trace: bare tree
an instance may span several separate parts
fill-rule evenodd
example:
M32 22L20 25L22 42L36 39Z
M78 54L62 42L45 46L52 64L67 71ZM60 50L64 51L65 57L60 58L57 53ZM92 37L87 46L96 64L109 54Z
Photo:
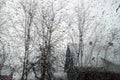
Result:
M90 1L86 2L83 0L77 0L77 3L78 1L76 8L75 6L75 11L76 15L73 17L76 17L72 20L74 20L71 24L71 20L69 24L71 25L69 26L77 26L76 28L72 28L72 32L74 35L74 37L72 36L70 35L72 43L78 43L79 47L79 49L80 50L76 51L77 57L77 66L85 66L89 64L90 65L92 65L92 61L96 60L95 59L95 57L93 56L95 52L97 55L97 51L96 53L95 51L98 46L98 42L99 44L101 39L102 40L103 37L102 37L104 30L104 28L107 26L103 25L102 24L101 22L96 20L97 16L93 15L90 14L92 13L91 6L94 6L93 1ZM103 20L102 19L103 16L100 16L99 19L99 20ZM100 52L100 48L98 51L98 56ZM76 37L77 35L77 38L74 38Z
M0 45L1 43L0 48L0 74L1 76L1 72L2 68L7 60L8 54L6 50L7 44L5 41L6 40L3 40L2 36L4 32L3 33L4 29L3 31L3 25L7 24L6 23L6 21L3 16L5 15L4 11L3 10L5 6L6 2L7 1L0 0L0 17L1 15L0 22L0 35L1 33L0 38Z
M31 40L30 36L31 38L30 32L31 34L30 30L31 32L31 28L35 14L36 8L36 2L32 0L28 0L30 1L21 2L22 10L23 8L24 20L24 26L25 34L24 32L25 38L24 42L25 40L24 44L25 42L25 52L24 56L23 69L22 76L21 80L28 80L28 75L29 69L28 68L29 62L30 48L30 44Z
M41 67L40 65L41 69L41 79L44 80L47 78L48 80L52 80L53 78L53 65L55 57L54 58L55 49L59 43L63 38L65 32L64 31L66 28L61 25L64 21L64 17L63 19L64 13L62 13L66 5L66 3L62 3L64 4L60 5L58 1L57 4L58 4L61 6L55 7L56 4L56 1L48 1L47 3L43 1L42 4L48 4L46 5L42 5L40 9L40 16L39 18L41 19L37 19L41 22L37 22L40 24L35 26L37 27L36 28L38 33L40 51L40 63Z

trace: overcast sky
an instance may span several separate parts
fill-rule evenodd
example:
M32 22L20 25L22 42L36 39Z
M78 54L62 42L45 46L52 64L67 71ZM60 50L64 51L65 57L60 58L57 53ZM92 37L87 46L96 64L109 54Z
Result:
M104 25L107 26L106 29L106 31L109 31L111 29L117 27L115 28L120 28L120 10L119 8L116 12L116 10L120 4L120 0L81 0L84 1L84 4L86 8L90 3L90 11L87 13L91 13L92 16L96 16L96 20L100 22ZM7 12L8 12L13 19L17 20L16 16L14 15L16 14L15 11L14 7L17 7L18 5L17 1L19 0L11 0L12 1L14 2L11 2L8 0L7 3L5 10ZM78 0L68 0L71 2L69 3L67 9L68 7L68 12L67 12L70 16L71 14L71 17L75 15L75 7L77 6L78 2ZM67 37L71 37L68 35L67 35L66 39L63 41L62 41L61 45L62 43L65 47L71 40ZM11 33L12 37L14 34L12 32L13 32L11 28ZM19 49L18 51L16 50L17 53L19 51L20 53L20 49L19 48L16 49ZM72 28L76 28L78 27L72 26ZM15 42L13 43L15 46ZM16 46L20 46L18 45L16 44ZM17 54L16 55L13 54L15 57ZM7 39L9 39L8 36ZM70 33L66 33L68 34ZM16 40L18 39L14 39ZM13 46L12 48L14 48ZM17 41L16 42L18 43Z

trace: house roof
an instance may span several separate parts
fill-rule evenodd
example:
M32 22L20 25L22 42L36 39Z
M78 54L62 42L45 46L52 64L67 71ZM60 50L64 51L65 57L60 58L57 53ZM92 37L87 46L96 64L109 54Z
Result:
M117 73L120 73L120 64L116 64L113 62L103 58L101 58L103 65L104 68L109 71Z
M65 69L67 66L71 65L71 63L73 63L75 67L77 63L77 55L79 53L79 45L77 43L70 43L68 44L67 51L66 51L66 62L65 62ZM99 66L100 70L104 71L104 69L107 71L111 71L111 72L120 73L120 64L115 64L115 63L109 60L108 60L101 57L101 58L100 58L100 55L99 58L101 59L99 60L100 61L99 64L103 64L98 66L94 66L94 67L97 67L96 69L98 69ZM101 68L100 67L103 67L104 69ZM94 70L95 68L91 70ZM71 58L71 57L73 57ZM70 63L70 62L72 62Z

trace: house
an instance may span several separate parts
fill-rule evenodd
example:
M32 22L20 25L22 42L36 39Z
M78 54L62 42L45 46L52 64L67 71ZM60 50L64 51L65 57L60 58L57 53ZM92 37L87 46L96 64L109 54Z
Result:
M79 45L76 43L69 43L67 46L66 54L65 58L66 56L64 68L65 71L71 67L74 67L79 66L80 59L78 59L79 49ZM91 59L87 59L89 63L90 63L96 64L98 61L98 65L91 65L93 67L107 67L108 68L109 67L110 68L114 66L115 67L119 67L120 65L119 64L115 64L115 63L109 60L102 58L103 57L104 57L102 54L98 56L97 56L93 54L91 55L90 56L95 56L90 58ZM86 67L90 67L90 64L88 66L84 64L86 63L84 62L83 66ZM86 56L89 56L89 54L89 50L88 53L83 54ZM83 61L87 60L85 58L85 57L83 57Z
M12 80L13 78L13 69L6 65L4 66L3 66L1 71L0 80Z
M120 78L120 66L119 64L115 64L115 63L109 60L103 58L99 56L99 64L102 64L98 66L78 66L78 61L76 61L80 59L77 59L79 50L78 44L68 44L67 47L66 54L66 58L65 63L64 70L67 74L67 76L68 80L98 80L99 77L99 80L119 80Z

